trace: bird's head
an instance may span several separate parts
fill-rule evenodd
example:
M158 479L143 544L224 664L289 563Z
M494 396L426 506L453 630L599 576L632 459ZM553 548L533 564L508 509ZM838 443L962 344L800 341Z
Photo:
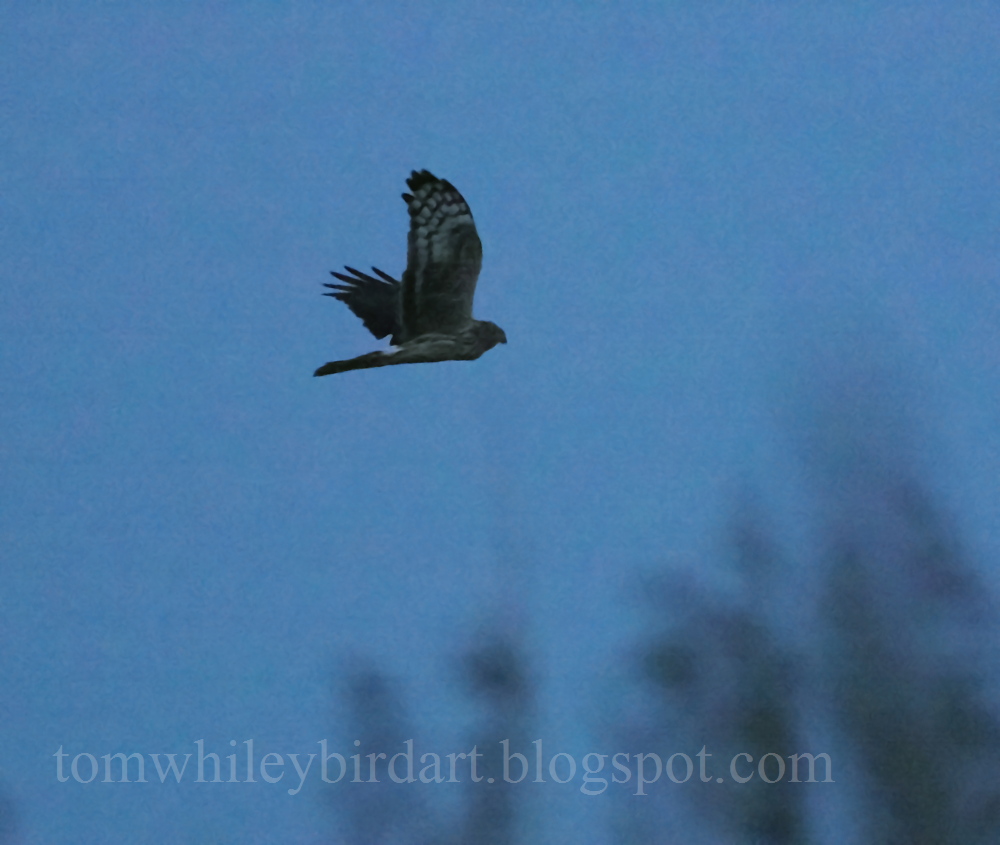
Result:
M487 350L501 343L506 344L507 340L506 334L499 326L492 322L488 321L478 321L477 332L481 341Z

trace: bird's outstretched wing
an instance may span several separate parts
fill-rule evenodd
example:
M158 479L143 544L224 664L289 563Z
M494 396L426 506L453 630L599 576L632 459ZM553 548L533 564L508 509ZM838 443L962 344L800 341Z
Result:
M413 194L402 194L408 208L411 223L408 240L407 266L403 275L400 318L404 338L413 338L429 333L455 334L466 328L472 319L472 308L476 285L482 262L482 248L468 204L452 184L424 170L413 173L406 183Z
M345 275L334 271L330 273L343 284L324 284L334 292L325 294L345 303L378 340L390 335L392 344L396 345L402 341L400 317L400 282L377 268L371 268L381 279L375 278L350 267L344 267L351 275Z

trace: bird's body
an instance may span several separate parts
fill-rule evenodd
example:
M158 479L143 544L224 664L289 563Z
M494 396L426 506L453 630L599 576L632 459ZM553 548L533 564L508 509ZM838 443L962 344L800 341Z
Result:
M376 278L346 266L349 275L332 273L342 284L326 284L334 292L326 294L344 302L377 339L389 336L393 348L385 352L377 351L348 360L329 362L315 371L316 376L398 364L475 359L507 338L502 330L492 322L473 319L472 306L482 259L482 248L468 204L452 184L425 171L413 172L407 183L413 194L402 194L408 206L410 225L406 268L401 282L373 267Z

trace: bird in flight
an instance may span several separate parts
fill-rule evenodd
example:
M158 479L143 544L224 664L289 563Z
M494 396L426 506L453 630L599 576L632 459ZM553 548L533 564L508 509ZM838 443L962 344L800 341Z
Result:
M328 362L314 372L318 376L389 365L457 360L475 360L499 343L507 343L505 332L495 323L473 319L472 306L482 259L482 248L468 204L453 185L424 170L413 173L406 183L412 193L403 193L410 217L407 263L401 282L373 266L375 277L346 266L347 274L331 272L341 284L325 284L333 291L325 294L344 302L378 340L389 335L392 349L372 352L347 360Z

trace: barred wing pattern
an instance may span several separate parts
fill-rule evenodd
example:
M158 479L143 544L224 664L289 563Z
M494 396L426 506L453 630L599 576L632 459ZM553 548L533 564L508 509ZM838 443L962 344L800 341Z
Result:
M402 294L402 322L408 336L414 337L431 332L451 334L463 330L472 319L472 306L482 259L482 246L469 208L463 197L448 181L438 179L425 170L411 176L407 183L413 194L402 194L408 208L411 222L408 240L407 268L403 275Z

